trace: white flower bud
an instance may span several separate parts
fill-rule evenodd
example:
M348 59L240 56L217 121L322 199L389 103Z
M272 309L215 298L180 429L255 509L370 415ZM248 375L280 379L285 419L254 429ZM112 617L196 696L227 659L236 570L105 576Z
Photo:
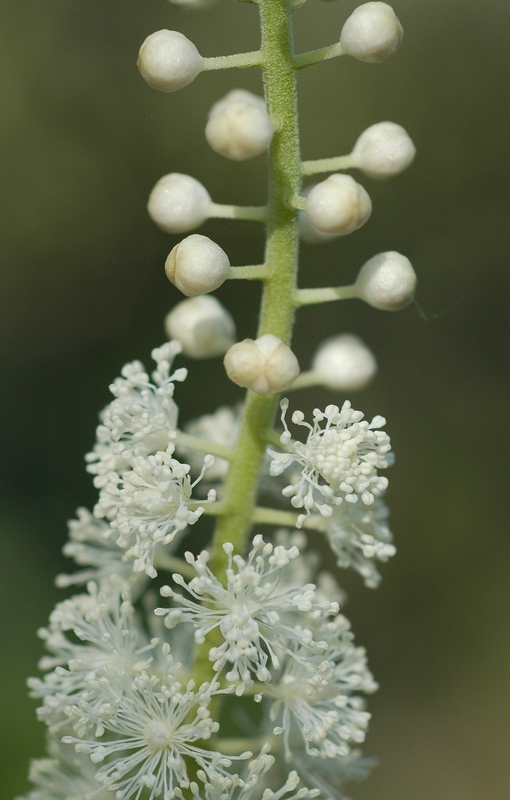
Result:
M298 223L299 225L299 235L301 240L309 244L320 244L335 240L337 235L325 233L317 229L311 222L306 212L307 211L299 211ZM310 185L302 190L302 195L307 198L314 185Z
M273 127L267 112L264 100L248 91L238 89L230 92L211 108L205 130L205 135L209 144L214 151L230 159L237 161L245 160L261 154L269 148L273 135Z
M403 36L403 29L391 6L383 2L368 2L355 9L344 25L341 33L340 42L345 53L361 61L374 63L383 61L394 53L400 46Z
M365 189L350 176L345 174L333 174L312 188L307 199L306 212L313 226L322 232L339 235L345 235L351 233L359 228L369 219L372 209L372 204L369 196Z
M172 31L163 29L152 34L145 39L139 51L138 68L142 76L150 86L161 91L170 92L182 88L192 82L203 69L203 60L194 44L178 31Z
M208 218L211 199L205 187L198 181L190 176L178 173L170 173L159 180L154 187L149 197L148 206L149 215L158 226L168 233L178 233L185 232L199 226Z
M240 386L251 389L259 395L266 396L288 389L299 375L299 364L292 350L277 337L271 334L266 334L255 340L247 339L232 346L225 355L224 364L228 377L235 383Z
M194 358L208 358L223 355L235 340L235 326L232 316L215 297L205 295L182 301L168 313L165 319L165 329L169 339L177 339L181 342L184 355Z
M404 308L411 303L414 297L417 281L416 275L410 261L404 256L393 250L376 255L364 264L359 272L354 285L356 292L356 296L376 308L383 310L396 311Z
M372 380L377 371L377 362L372 352L359 337L353 334L343 334L329 338L322 342L315 354L312 363L312 369L323 385L330 389L347 392L362 389Z
M353 164L370 177L378 179L390 178L399 175L409 167L416 155L416 149L406 130L401 126L392 122L386 121L375 124L364 131L356 141L353 151Z
M222 248L206 236L198 234L192 234L186 238L173 248L168 257L165 264L165 271L168 278L183 294L193 297L211 292L220 287L224 282L229 274L230 264L228 257Z

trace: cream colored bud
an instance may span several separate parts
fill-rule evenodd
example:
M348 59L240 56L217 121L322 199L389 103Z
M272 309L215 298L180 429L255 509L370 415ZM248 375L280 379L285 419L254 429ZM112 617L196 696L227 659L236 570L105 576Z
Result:
M228 257L222 248L206 236L198 234L192 234L186 238L173 248L168 257L165 264L165 271L168 278L183 294L193 297L214 291L222 285L229 274L230 264Z
M343 334L329 338L322 342L315 354L312 363L312 368L323 385L330 389L347 392L361 389L368 385L377 372L377 362L372 352L359 337L353 334Z
M148 206L149 215L158 226L168 233L178 233L185 232L199 226L208 218L211 199L205 187L198 181L190 176L178 173L170 173L159 180L154 187L149 197Z
M299 373L299 364L292 350L277 337L271 334L266 334L255 340L247 339L232 346L225 355L224 364L228 377L235 383L240 386L251 389L259 395L266 396L288 389L292 385Z
M269 148L273 135L273 127L266 110L266 106L263 99L245 90L233 90L211 108L205 130L205 135L209 144L214 151L232 160L239 161L245 160L261 154Z
M181 342L184 355L194 358L208 358L223 355L235 340L235 325L232 316L215 297L205 295L184 300L174 307L167 315L165 319L165 329L169 339L177 339Z
M367 191L349 175L343 174L333 174L312 188L307 199L306 212L313 226L322 232L339 235L346 235L358 229L369 219L372 209L372 204Z
M395 311L403 309L411 303L414 297L417 281L416 275L410 261L404 256L393 250L376 255L364 264L357 276L354 286L358 297L374 307L382 310Z
M306 212L307 211L300 211L298 220L299 228L299 235L301 240L309 244L320 244L335 240L337 235L325 233L318 230L311 222ZM306 198L307 198L314 185L303 188L301 194Z
M353 151L353 164L371 178L382 179L390 178L400 174L408 168L415 158L416 149L406 130L401 126L393 122L385 121L371 126L363 132L356 142Z
M374 63L383 61L394 53L400 46L403 36L403 28L391 6L383 2L368 2L355 9L344 25L341 33L340 42L345 53L361 61Z
M161 91L170 92L180 89L192 82L203 69L203 60L194 44L181 33L177 31L160 30L147 37L140 48L138 62L138 68L142 76L150 86Z

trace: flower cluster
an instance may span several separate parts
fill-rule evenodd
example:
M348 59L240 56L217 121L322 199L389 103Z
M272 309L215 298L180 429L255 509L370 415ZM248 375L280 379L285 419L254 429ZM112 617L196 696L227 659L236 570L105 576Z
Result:
M291 587L282 584L282 573L299 555L299 550L295 545L288 549L281 545L273 546L258 535L253 539L252 548L246 559L233 554L233 545L225 544L224 549L228 559L225 588L208 566L209 553L205 550L196 558L189 552L185 556L198 574L187 585L181 575L173 575L175 582L186 590L195 600L190 600L169 586L162 587L162 596L171 597L176 605L170 609L158 608L156 614L164 616L166 626L172 628L183 622L190 622L195 630L195 640L203 644L207 635L217 629L221 635L222 643L209 649L209 657L218 675L228 663L227 681L237 683L236 693L240 694L253 686L253 674L262 684L271 681L270 665L275 669L280 669L282 654L304 661L312 654L323 652L328 646L323 640L315 641L313 629L296 625L296 612L307 612L310 621L317 616L337 614L338 602L318 599L314 584ZM295 642L302 646L301 653L292 646Z
M102 413L102 423L97 430L97 442L93 451L87 456L88 470L95 475L94 482L100 491L94 513L95 519L107 519L110 524L81 526L81 535L88 539L93 538L96 546L109 551L114 572L113 563L120 549L123 559L132 561L135 574L144 572L150 577L155 577L157 572L154 566L157 551L167 547L175 548L184 530L198 520L203 512L203 506L192 500L192 489L214 463L214 457L207 454L197 479L192 483L189 473L191 466L174 458L178 408L173 398L175 382L184 380L188 370L181 368L170 374L171 361L182 350L178 341L171 341L151 353L158 367L152 374L153 384L139 361L127 364L110 388L115 398ZM70 554L93 559L97 553L71 546ZM210 490L206 502L215 502L215 491ZM85 518L81 511L82 523Z
M352 409L350 401L345 401L341 409L335 405L328 405L324 412L315 408L313 415L313 426L306 422L301 411L293 412L292 422L309 430L306 444L292 440L285 418L288 407L288 399L281 402L284 431L279 439L288 452L282 453L268 450L273 459L270 466L271 474L276 476L295 464L302 468L295 480L283 489L283 495L291 498L292 505L297 508L304 508L306 513L299 516L296 526L301 527L307 515L315 508L325 517L331 517L334 505L339 506L345 501L349 503L362 503L368 506L388 487L388 478L378 475L377 470L386 468L392 463L390 439L380 428L385 425L385 418L378 416L369 423L363 419L363 413Z
M49 758L33 761L30 776L35 788L23 800L311 800L316 797L343 800L342 783L350 776L366 772L370 762L359 753L370 719L365 697L378 688L340 607L345 594L307 538L308 528L322 532L339 567L353 567L371 588L381 580L376 565L395 553L383 498L389 480L380 474L394 460L383 416L369 421L347 401L314 410L312 424L297 410L291 422L306 430L306 442L293 439L286 420L289 400L280 401L283 433L273 428L280 392L320 385L340 394L366 388L378 369L371 349L354 334L337 334L319 343L309 369L303 372L289 342L296 309L305 305L355 297L378 309L395 311L411 303L417 279L409 259L393 250L375 255L362 266L352 286L299 289L297 279L299 232L309 242L349 235L367 223L374 209L367 189L343 170L355 169L371 180L398 176L414 160L414 145L404 129L392 122L379 122L360 134L350 155L301 162L295 88L297 71L342 54L371 64L383 61L398 49L404 31L391 7L382 2L364 2L344 23L333 46L299 54L293 52L290 17L301 1L259 0L262 46L258 52L205 58L182 32L162 30L149 35L140 48L138 67L148 85L165 92L177 91L211 69L252 66L264 69L265 98L235 88L211 106L204 135L215 153L237 162L268 153L270 182L266 206L218 205L198 179L175 171L159 179L149 196L148 214L165 234L188 233L213 216L262 223L268 228L264 263L233 267L225 250L206 236L194 232L172 245L164 267L171 285L187 297L167 313L164 326L170 340L151 352L157 366L150 376L140 361L128 363L110 387L113 398L101 414L95 444L85 460L99 496L92 512L79 507L64 550L79 570L57 577L60 588L79 587L81 591L58 604L40 634L47 652L39 664L44 676L29 680L31 695L39 700L38 718L47 725ZM177 356L194 359L224 356L223 367L231 382L248 390L243 404L221 408L180 425L175 389L187 376L187 368L172 366ZM263 293L259 328L255 336L237 342L234 318L213 294L229 279L261 281ZM170 0L186 9L205 8L215 0ZM302 187L302 177L332 173L314 186ZM158 591L169 603L157 608ZM214 532L202 519L215 517ZM283 494L293 508L281 509Z

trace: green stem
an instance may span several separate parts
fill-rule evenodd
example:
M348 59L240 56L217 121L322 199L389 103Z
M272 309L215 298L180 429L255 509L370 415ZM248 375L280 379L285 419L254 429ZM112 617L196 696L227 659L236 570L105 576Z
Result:
M262 60L262 55L261 51L253 51L242 53L215 57L203 58L203 70L206 71L233 68L241 68L261 66Z
M345 54L342 45L338 42L322 48L296 55L293 59L293 64L295 69L301 69L332 58L340 56Z
M260 207L256 206L243 206L219 204L211 202L208 208L208 213L210 218L234 219L261 222L265 222L267 218L267 210L265 206Z
M354 298L358 296L356 287L354 286L336 287L323 287L297 290L295 293L295 301L298 307L302 307L308 305L321 304L321 303Z
M291 19L292 7L284 0L259 0L262 40L262 65L267 109L275 131L269 153L269 193L267 210L265 263L269 275L264 279L261 311L257 337L270 333L290 345L294 318L299 246L298 231L298 212L292 205L292 199L299 194L301 186L296 80L293 58ZM239 434L224 487L222 499L226 511L218 518L211 549L210 568L220 581L225 579L226 558L222 546L231 541L236 551L243 553L251 531L259 474L265 451L268 433L272 426L278 403L278 396L262 397L248 390ZM194 672L198 683L211 678L211 665L208 658L209 649L215 642L215 637L211 636L197 651Z
M227 278L230 279L264 280L268 275L267 265L263 264L264 265L253 265L238 267L231 267Z
M199 438L181 431L177 431L174 441L177 446L201 452L205 454L209 454L227 460L231 459L232 455L232 448Z
M356 162L354 157L351 153L350 155L307 161L303 161L301 167L301 173L304 177L327 172L335 172L341 170L348 169L356 166Z

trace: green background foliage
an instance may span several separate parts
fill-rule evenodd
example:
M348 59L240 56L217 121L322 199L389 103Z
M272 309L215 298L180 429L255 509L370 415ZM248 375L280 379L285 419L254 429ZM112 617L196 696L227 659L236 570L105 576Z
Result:
M303 248L301 286L349 283L367 257L394 248L411 258L419 277L418 304L392 316L353 301L300 311L294 341L303 368L321 339L341 331L356 331L373 348L381 364L378 379L353 402L368 414L386 414L397 456L388 496L399 555L385 567L382 587L376 592L364 589L357 575L341 576L350 596L346 611L382 688L369 704L374 716L365 752L378 754L381 764L367 783L350 788L356 800L507 800L510 774L508 457L508 335L510 170L509 137L510 4L505 0L396 0L392 3L407 32L400 53L379 67L342 58L305 70L299 77L303 157L309 159L346 153L365 127L386 118L406 126L420 153L411 171L387 184L360 178L373 198L374 214L365 229L329 245ZM59 553L66 536L65 522L79 505L93 505L95 495L81 458L93 441L97 412L108 400L107 386L126 360L149 357L151 347L163 342L162 317L180 298L164 277L162 262L177 239L159 232L144 213L148 193L159 176L174 170L202 179L216 202L263 203L266 191L263 157L238 165L211 152L202 134L209 106L232 87L261 90L257 70L206 74L174 96L150 91L134 66L139 45L149 33L164 27L182 30L206 57L258 47L256 7L224 1L206 14L184 16L162 0L3 0L0 33L1 153L0 387L2 395L1 537L1 796L7 798L26 789L26 761L43 752L43 727L35 721L35 704L26 698L25 677L34 673L41 648L35 633L62 594L53 588L53 576L67 567ZM188 382L177 390L183 421L241 397L215 361L193 364ZM297 51L332 43L356 2L309 3L295 13ZM258 263L263 245L261 230L252 224L213 220L201 229L228 251L232 264ZM236 313L240 338L254 333L259 287L232 282L216 293ZM304 411L331 401L331 394L317 390L295 396Z

